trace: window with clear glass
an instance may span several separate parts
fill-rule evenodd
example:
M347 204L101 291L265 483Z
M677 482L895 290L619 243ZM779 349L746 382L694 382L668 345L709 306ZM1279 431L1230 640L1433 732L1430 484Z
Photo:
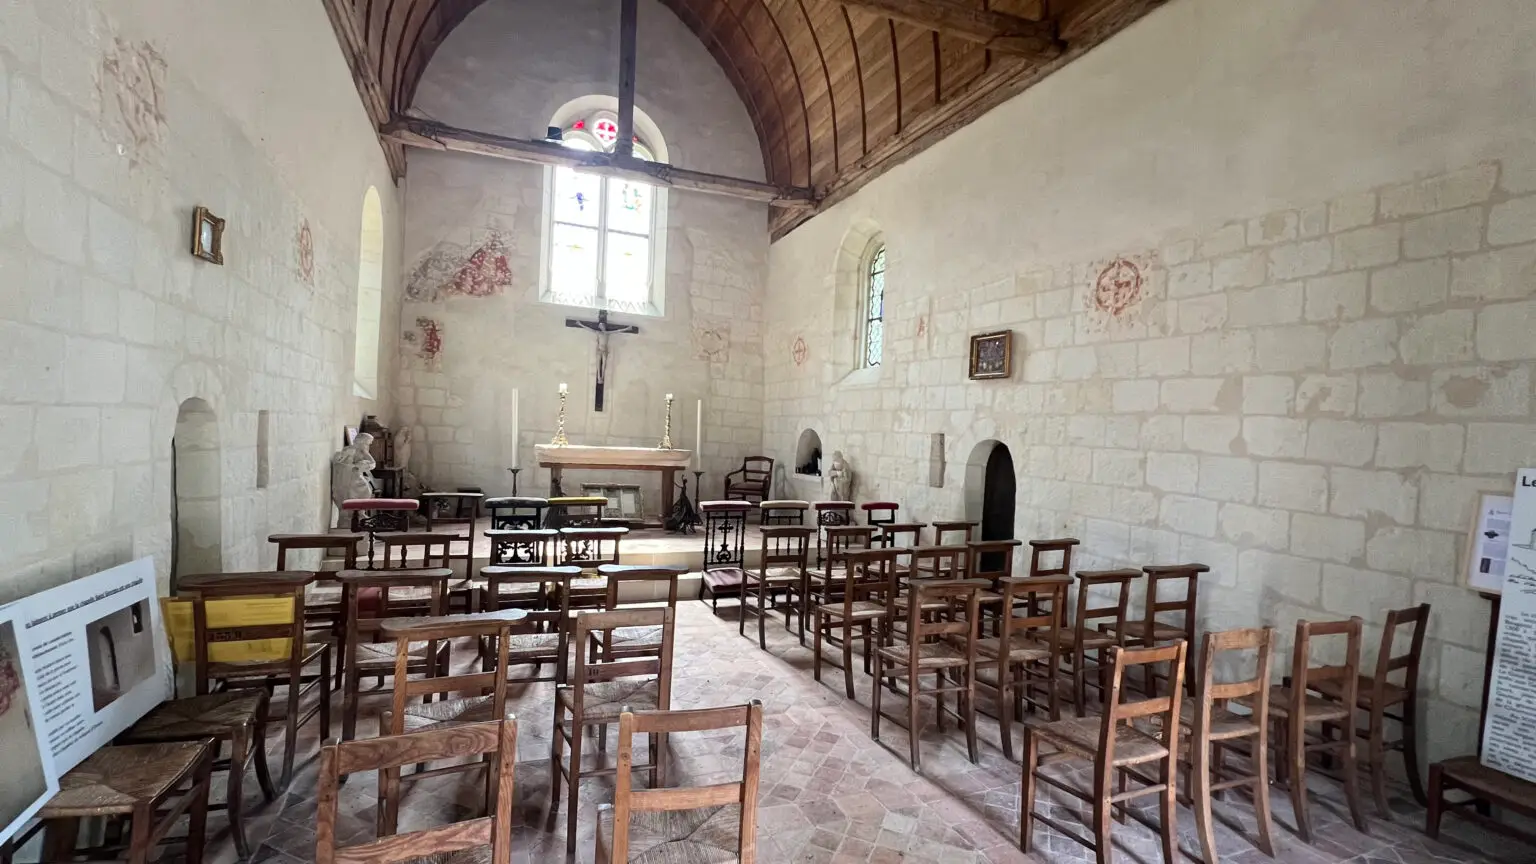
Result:
M579 172L565 166L551 170L551 197L549 210L546 300L557 303L641 314L659 314L655 273L654 242L658 227L659 189L633 180ZM569 149L612 153L618 137L617 119L606 111L578 119L563 129L562 144ZM636 135L632 151L637 158L654 162L652 150Z
M865 309L863 366L876 367L880 365L883 351L883 321L886 265L886 249L882 243L874 247L869 257L865 279Z

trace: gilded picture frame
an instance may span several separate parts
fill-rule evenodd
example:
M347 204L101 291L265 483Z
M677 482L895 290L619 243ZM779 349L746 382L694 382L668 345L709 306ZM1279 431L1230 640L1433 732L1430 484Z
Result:
M226 220L213 215L207 208L199 206L194 209L192 233L191 253L196 257L217 265L223 265L222 241Z
M1005 330L971 335L970 340L969 363L969 376L970 380L1005 379L1012 376L1012 353L1013 331Z

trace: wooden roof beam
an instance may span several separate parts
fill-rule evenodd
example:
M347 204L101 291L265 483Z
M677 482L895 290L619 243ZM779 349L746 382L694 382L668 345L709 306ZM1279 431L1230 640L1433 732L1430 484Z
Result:
M1015 15L977 8L960 0L839 0L843 5L872 12L891 19L984 45L989 51L1031 58L1051 58L1060 54L1063 46L1057 37L1055 25L1048 21L1034 21Z
M425 119L397 116L380 130L380 136L385 140L412 147L473 154L534 164L570 167L580 171L629 179L653 185L749 200L781 207L810 207L816 203L815 193L809 188L785 186L691 170L617 154L574 150L552 142L521 139L453 127Z

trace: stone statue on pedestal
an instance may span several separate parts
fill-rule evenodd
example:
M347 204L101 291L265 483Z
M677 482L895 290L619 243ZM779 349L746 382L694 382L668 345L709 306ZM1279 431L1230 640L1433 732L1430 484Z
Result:
M370 473L377 465L369 450L374 440L372 435L359 432L351 444L334 453L331 462L331 496L339 511L342 504L345 500L370 498L374 496Z
M832 499L840 501L852 501L854 478L854 474L845 460L841 451L834 451L827 473L827 478L831 481Z

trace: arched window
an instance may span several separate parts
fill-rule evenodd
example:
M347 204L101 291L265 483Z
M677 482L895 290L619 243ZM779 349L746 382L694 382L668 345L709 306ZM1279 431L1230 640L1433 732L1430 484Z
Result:
M871 247L863 274L864 302L863 340L862 365L866 367L877 367L881 365L883 346L883 324L886 260L886 246L877 240Z
M354 367L354 394L364 399L376 399L378 394L378 366L381 324L383 263L383 235L382 212L379 195L375 188L370 187L364 197L359 256Z
M657 242L665 217L666 191L635 180L580 172L568 167L556 167L549 171L546 230L547 245L543 299L549 302L655 316L662 313L662 270ZM584 110L551 127L561 129L561 143L572 150L613 153L618 137L617 116L609 109ZM633 152L638 159L657 161L658 149L643 133L634 135Z

